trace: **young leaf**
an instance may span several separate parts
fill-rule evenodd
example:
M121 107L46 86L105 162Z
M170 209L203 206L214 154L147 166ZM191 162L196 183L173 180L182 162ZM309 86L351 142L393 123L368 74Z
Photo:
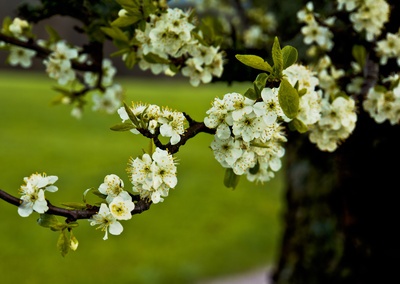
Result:
M57 242L57 247L63 257L69 252L70 246L70 240L68 236L66 228L60 232L60 235Z
M300 133L304 133L308 131L308 127L300 120L296 118L295 118L289 123L291 124L290 126L297 130Z
M260 73L256 78L256 79L253 83L255 87L255 90L257 93L259 99L261 96L261 91L265 88L266 82L268 78L268 75L265 73Z
M224 185L229 188L233 188L234 189L237 185L239 181L240 176L239 176L234 173L232 168L227 168L225 172L224 181Z
M49 36L49 41L52 42L56 42L60 40L61 38L57 31L52 27L48 25L47 24L45 28L46 30L46 31Z
M126 104L124 101L124 106L126 113L127 111L128 116L134 125L134 126L139 127L140 123L138 119L132 111Z
M279 103L283 111L288 118L292 118L296 117L298 112L299 106L299 96L295 88L285 79L284 78L281 82L278 94Z
M137 15L128 15L130 16L123 17L119 17L112 22L111 25L111 26L116 27L124 27L129 26L134 24L140 20L141 20L141 17Z
M66 202L61 204L69 209L86 209L87 207L85 203L73 202Z
M354 58L361 68L362 70L364 67L367 55L367 52L364 46L358 45L354 45L352 49L352 54Z
M283 60L282 51L280 47L279 41L277 37L275 37L274 43L272 49L272 57L274 64L273 68L274 70L274 74L276 78L281 78L282 73L283 69Z
M245 55L237 54L235 57L241 62L246 65L253 68L269 72L270 73L271 73L273 69L272 69L271 65L262 58L258 56L254 55Z
M66 228L68 226L64 223L59 222L57 218L53 215L47 214L40 214L40 216L38 220L37 219L37 223L41 226L48 228L53 231L60 231Z
M130 51L127 55L124 61L125 62L125 66L129 69L132 69L137 62L136 52L134 51Z
M128 131L132 129L137 128L131 123L130 123L124 122L126 123L121 123L113 126L109 128L112 130L115 131Z
M39 225L44 227L49 228L53 226L58 224L59 222L55 216L54 215L46 214L40 214L40 216L37 222Z
M143 57L146 61L150 63L163 64L169 64L170 62L169 60L161 57L156 54L152 53L147 53L149 54L143 55Z
M158 8L154 5L154 1L150 0L143 0L142 8L143 10L143 18L145 18L149 17L149 15L156 13L157 9Z
M283 65L283 69L285 69L290 66L296 62L298 57L298 53L297 49L291 46L286 46L282 49Z
M101 29L104 33L112 38L112 39L120 41L127 43L129 43L129 40L125 33L120 29L118 27L112 26L114 27L101 27Z
M249 88L244 94L244 96L250 99L255 100L259 97L258 96L256 92L253 88Z

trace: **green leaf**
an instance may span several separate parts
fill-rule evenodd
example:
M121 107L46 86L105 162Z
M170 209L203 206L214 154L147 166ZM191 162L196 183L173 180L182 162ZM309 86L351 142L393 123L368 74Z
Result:
M152 0L143 0L143 5L142 3L143 11L143 18L145 18L149 17L149 15L156 13L157 9L157 8L153 3L155 2Z
M298 53L297 49L291 46L285 46L282 50L283 65L283 69L285 69L293 64L297 61L298 57Z
M278 95L279 103L283 111L288 118L293 118L297 116L299 108L299 96L296 90L286 79L282 79L279 90Z
M362 69L363 69L366 61L367 53L367 52L364 46L360 45L354 45L352 49L352 54L354 58L361 68Z
M272 49L272 57L274 64L273 68L275 77L280 79L282 77L283 65L283 58L282 51L280 47L279 41L277 37L275 37L274 42Z
M134 125L134 126L139 127L140 123L138 119L132 111L126 104L124 101L124 106L126 113L127 111L128 116Z
M89 188L84 191L82 199L85 204L86 202L86 197L88 193L92 190L94 190L94 188Z
M307 125L306 125L300 120L296 118L294 118L290 123L291 125L289 126L295 129L300 133L304 133L308 131L308 129Z
M298 91L299 98L300 97L301 97L307 93L307 89L305 88L304 88Z
M150 139L149 144L149 149L148 147L149 151L148 154L151 156L155 151L157 147L156 146L153 139Z
M104 199L108 198L106 197L108 196L101 193L98 191L93 191L92 193L100 198Z
M191 34L199 43L205 46L208 46L208 44L204 39L204 38L197 33L193 31L192 30Z
M126 123L121 123L113 126L109 128L112 130L115 131L130 131L132 129L137 128L131 123L130 123L124 122Z
M257 95L257 98L260 98L261 96L261 92L265 87L268 77L269 76L265 73L260 73L256 78L256 79L253 83L253 85Z
M244 94L244 96L250 99L255 100L259 97L258 96L256 92L253 88L249 88Z
M145 55L143 55L143 57L146 61L150 63L161 64L169 64L170 62L169 60L161 57L153 53L149 53Z
M53 215L47 214L40 214L40 216L38 220L37 219L37 223L41 226L48 228L53 231L60 231L66 228L68 226L64 223L59 222L57 218Z
M70 229L75 228L79 226L79 223L75 221L73 222L66 223L66 227Z
M125 62L125 66L129 69L132 69L137 62L136 52L132 51L128 53L124 61Z
M110 37L115 40L121 41L125 43L129 43L129 40L127 36L122 30L117 27L113 26L114 27L101 27L101 29L104 33Z
M41 226L48 228L49 228L58 224L60 223L54 215L46 214L40 214L39 218L37 221L37 223Z
M73 202L66 202L61 204L69 209L86 209L87 207L85 203Z
M111 26L116 27L126 27L134 24L140 20L142 19L142 17L137 15L133 15L129 14L128 16L120 17L119 17L112 22L111 25Z
M69 252L70 246L70 238L68 237L67 230L65 229L60 232L60 235L57 242L57 247L63 257Z
M49 36L49 41L52 42L56 42L60 40L61 38L57 31L52 27L48 25L46 25L45 29Z
M237 54L235 57L241 62L246 65L255 69L257 69L269 72L270 73L271 73L273 69L272 69L271 65L262 58L258 56L254 55L245 55Z
M138 6L137 2L136 2L133 0L116 0L116 2L120 4L122 6L132 7L136 7Z
M237 185L239 181L240 176L239 176L234 173L232 168L227 168L225 172L224 181L224 185L228 188L232 188L234 189Z

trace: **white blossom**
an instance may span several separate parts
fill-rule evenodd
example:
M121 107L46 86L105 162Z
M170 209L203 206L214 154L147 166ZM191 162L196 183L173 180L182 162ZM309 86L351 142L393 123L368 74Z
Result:
M155 203L163 202L163 197L168 196L170 189L175 187L177 183L177 176L176 178L177 171L174 159L168 152L168 151L156 148L155 151L151 156L146 153L140 158L130 159L128 168L127 170L130 176L130 179L133 185L133 192L137 192L142 199L148 199Z
M123 227L119 221L115 218L113 214L111 214L109 207L104 203L100 204L100 209L98 213L94 215L89 219L87 220L89 221L91 226L95 226L98 225L97 229L100 229L105 232L105 234L103 238L103 240L107 240L108 238L108 232L113 235L119 235L123 232Z
M48 209L47 202L45 199L44 191L54 192L59 189L53 185L59 178L56 176L48 176L45 174L33 174L30 176L24 178L25 185L22 185L19 190L21 197L22 203L18 208L18 212L20 216L25 217L29 216L33 211L40 213L45 213Z

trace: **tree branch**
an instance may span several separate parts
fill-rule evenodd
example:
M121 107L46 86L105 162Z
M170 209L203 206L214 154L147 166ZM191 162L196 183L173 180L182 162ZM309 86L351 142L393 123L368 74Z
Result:
M88 205L87 209L78 210L72 209L73 210L59 207L52 205L47 199L47 204L49 208L46 214L56 215L58 216L67 217L66 222L72 222L81 219L89 219L100 210L98 206L92 206ZM130 213L133 215L142 213L150 208L151 202L146 200L141 199L134 196L132 200L135 200L135 209ZM20 199L0 189L0 198L9 203L18 207L22 202Z
M155 145L159 148L164 150L168 150L171 155L178 152L180 147L184 145L190 139L196 136L197 134L202 133L215 134L215 129L211 129L206 126L203 122L198 122L194 120L188 115L185 113L183 113L189 123L189 128L186 129L185 133L181 135L181 140L177 144L171 145L170 143L162 144L158 137L161 134L157 130L153 135L148 129L140 128L137 129L143 136L148 138L153 139Z
M47 58L52 52L52 50L43 47L37 44L31 39L27 41L25 41L9 36L6 35L0 32L0 41L2 41L6 43L24 48L31 50L36 51L36 57L41 58ZM71 60L72 68L79 71L87 71L99 73L101 70L101 65L95 64L86 64L78 62L74 59L72 62Z

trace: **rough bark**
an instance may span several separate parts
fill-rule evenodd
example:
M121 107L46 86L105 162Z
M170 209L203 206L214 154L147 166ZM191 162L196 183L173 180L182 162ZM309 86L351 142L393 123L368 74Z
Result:
M400 260L398 224L399 208L396 196L398 183L400 154L400 127L386 123L378 125L364 113L360 113L356 129L349 139L334 153L321 152L315 146L304 140L291 143L287 149L287 165L286 212L284 218L285 227L278 264L274 276L274 283L325 283L388 283L397 278L396 268Z

